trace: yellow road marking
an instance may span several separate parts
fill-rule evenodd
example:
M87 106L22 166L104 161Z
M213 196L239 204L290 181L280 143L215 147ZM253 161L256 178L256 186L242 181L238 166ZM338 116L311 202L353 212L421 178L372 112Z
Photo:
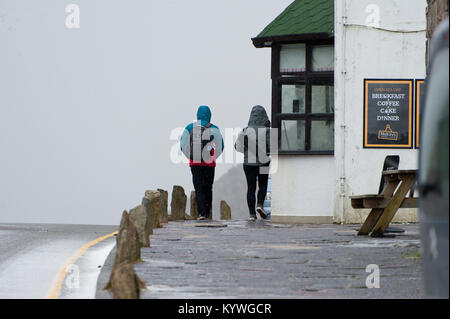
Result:
M109 234L98 238L88 243L79 249L66 263L59 271L52 281L52 284L47 294L46 299L58 299L62 286L63 282L70 267L73 264L92 246L96 244L117 234L119 232L115 231L115 232Z

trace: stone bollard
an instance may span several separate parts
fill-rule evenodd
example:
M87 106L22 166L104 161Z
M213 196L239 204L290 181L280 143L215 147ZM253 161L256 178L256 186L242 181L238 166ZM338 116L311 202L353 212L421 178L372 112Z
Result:
M172 194L171 207L171 220L177 221L181 220L185 220L186 209L187 197L184 190L182 186L175 185L173 188Z
M116 245L117 249L114 264L119 264L123 262L131 262L131 263L140 261L140 250L139 239L137 229L132 220L131 220L127 211L124 211L121 219L119 231L117 237L117 241Z
M159 191L150 190L145 192L145 196L143 199L143 204L149 212L151 217L152 225L153 229L162 227L160 221L161 210L160 193Z
M162 189L157 189L160 193L161 208L160 221L161 224L165 224L168 223L168 192Z
M191 191L190 198L190 215L193 219L197 219L198 217L198 207L196 198L196 194L195 191Z
M138 235L140 245L143 247L150 247L150 235L153 233L151 217L150 213L148 209L146 209L145 205L140 205L130 210L129 217L136 227Z
M213 218L213 211L211 206L210 208L210 212L207 218L208 220L212 220Z
M136 274L134 270L133 263L125 261L113 266L109 282L104 289L110 290L112 292L114 299L140 299L140 290L146 288L145 282L142 281Z
M231 209L230 207L225 200L222 200L220 203L220 218L223 220L231 220Z

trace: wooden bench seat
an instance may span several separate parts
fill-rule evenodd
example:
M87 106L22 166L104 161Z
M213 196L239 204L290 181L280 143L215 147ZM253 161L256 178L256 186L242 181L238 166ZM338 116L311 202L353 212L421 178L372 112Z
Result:
M356 200L360 199L375 198L384 198L384 195L380 194L364 194L366 195L362 195L350 196L351 201L352 200L354 199Z
M382 195L370 194L366 195L350 196L352 207L356 209L371 208L386 208L390 202L391 198L387 198ZM399 208L418 208L418 197L409 197L405 198Z
M399 208L418 208L418 198L414 197L414 186L416 182L417 174L417 170L391 170L382 172L382 176L386 178L382 189L379 194L371 194L354 196L350 196L352 208L361 209L367 208L372 209L360 229L357 235L368 235L370 232L372 237L378 237L383 236L383 234ZM407 197L408 192L409 196Z

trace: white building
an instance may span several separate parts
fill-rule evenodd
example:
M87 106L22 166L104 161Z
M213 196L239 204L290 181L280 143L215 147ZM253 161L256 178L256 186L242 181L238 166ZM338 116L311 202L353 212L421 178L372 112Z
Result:
M272 177L272 222L300 223L363 222L370 210L356 210L351 207L349 196L362 194L377 193L384 160L387 155L400 155L399 169L417 169L418 148L418 126L415 122L415 89L426 74L425 56L426 52L426 0L296 0L256 37L252 39L256 48L269 47L272 51L272 126L279 129L279 151L278 170ZM417 221L417 209L400 209L393 221Z

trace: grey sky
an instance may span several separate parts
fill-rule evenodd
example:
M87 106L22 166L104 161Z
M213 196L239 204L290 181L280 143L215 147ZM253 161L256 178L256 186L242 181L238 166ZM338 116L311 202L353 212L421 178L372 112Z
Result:
M183 127L194 118L198 105L205 104L212 108L212 122L223 128L245 126L252 105L261 104L269 111L271 91L270 72L270 50L253 48L250 38L255 36L293 0L196 0L192 1L114 0L76 0L66 1L44 0L0 0L0 150L0 222L78 223L87 224L118 224L122 210L138 206L146 189L164 188L170 191L174 184L182 185L188 191L193 189L188 165L171 163L169 153L174 142L169 139L170 131L176 127ZM81 29L65 28L65 6L70 3L79 4ZM219 165L215 173L218 178L229 166Z

